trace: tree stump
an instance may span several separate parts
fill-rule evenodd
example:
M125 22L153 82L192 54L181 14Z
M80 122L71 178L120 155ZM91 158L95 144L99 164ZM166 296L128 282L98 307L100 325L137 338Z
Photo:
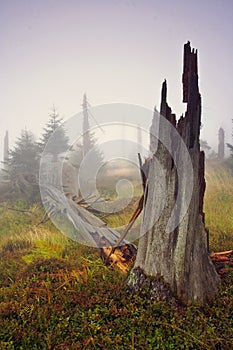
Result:
M170 291L185 303L197 302L202 305L217 294L220 279L208 254L207 234L204 224L203 201L205 188L204 169L204 153L200 151L200 144L199 139L201 120L201 98L198 85L197 54L196 50L191 50L189 42L184 45L183 88L183 102L188 104L185 116L180 118L178 122L167 103L167 86L166 81L163 82L160 114L171 123L171 127L176 129L187 147L191 159L193 182L193 188L189 187L189 176L187 169L183 169L183 173L178 176L174 158L182 160L183 154L178 141L173 138L170 130L166 130L164 123L160 121L158 135L157 149L151 161L148 178L147 189L148 194L144 209L144 213L141 231L147 232L140 238L135 265L128 278L128 289L134 293L143 293L148 289L150 298L158 300L169 300L171 296ZM163 196L164 205L160 215L151 228L148 224L161 203L161 188L159 184L159 179L158 162L162 171L165 184L166 192ZM180 222L171 232L167 230L168 222L175 207L176 219ZM191 191L190 202L185 215L181 218L181 210L189 191ZM165 135L173 151L172 156L160 140ZM178 186L180 192L180 196L177 200Z

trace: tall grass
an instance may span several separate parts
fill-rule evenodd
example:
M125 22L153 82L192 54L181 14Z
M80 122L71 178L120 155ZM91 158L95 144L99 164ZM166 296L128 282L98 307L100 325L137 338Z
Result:
M205 219L207 228L209 229L210 235L210 247L212 251L229 250L233 249L233 177L227 169L219 163L215 162L207 162L206 171L206 191L204 201L204 210L206 214Z
M64 235L50 222L45 225L38 225L40 222L44 214L42 209L35 205L27 211L22 211L22 212L13 210L6 204L0 208L0 250L12 252L17 251L28 250L27 254L31 256L29 260L37 257L41 255L47 257L57 255L68 243L68 238Z
M219 295L211 304L201 308L197 306L176 306L164 302L152 303L137 296L133 296L125 291L125 277L120 272L106 267L101 261L98 253L95 249L73 243L56 229L51 222L37 226L43 216L43 210L34 205L29 212L19 212L8 209L6 205L0 208L0 349L74 349L136 349L140 350L149 349L232 349L233 337L233 322L232 318L233 298L233 274L229 270ZM220 166L207 164L206 178L207 184L205 199L206 225L209 225L211 249L216 250L233 249L232 238L233 179L225 169ZM108 217L109 222L116 225L132 214L132 207L122 214L122 218L117 218L117 215Z

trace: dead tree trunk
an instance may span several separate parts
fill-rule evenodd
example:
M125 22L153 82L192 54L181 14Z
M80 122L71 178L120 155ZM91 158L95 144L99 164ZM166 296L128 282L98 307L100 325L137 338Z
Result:
M177 123L166 100L167 91L166 80L163 84L160 114L170 122L171 128L175 128L184 141L190 155L193 173L193 189L189 188L189 175L185 168L182 176L178 177L178 171L175 165L174 158L178 158L182 161L183 154L178 142L171 136L171 132L165 129L160 117L157 149L152 159L149 172L147 187L147 194L141 231L147 232L140 239L135 265L129 276L128 283L129 290L139 294L149 291L148 297L158 300L170 299L173 293L185 303L196 302L203 304L217 293L220 280L209 256L207 244L207 233L204 226L203 199L205 190L204 167L204 153L200 151L199 137L201 120L201 99L198 86L197 59L197 51L191 50L189 41L184 47L183 94L183 102L187 103L187 110ZM160 203L161 195L161 188L158 184L158 162L162 170L166 191L163 209L160 215L151 228L147 225ZM168 222L175 207L176 207L176 218L180 224L170 232L167 229ZM187 192L192 190L191 199L185 215L180 221L181 208L184 204ZM169 153L160 140L165 133L173 150L173 156ZM177 201L178 187L181 195Z
M9 158L9 140L8 131L6 131L4 139L4 163L6 164L8 162Z
M218 138L219 141L218 146L218 158L221 162L222 161L224 160L225 148L225 134L223 128L221 128L219 129Z

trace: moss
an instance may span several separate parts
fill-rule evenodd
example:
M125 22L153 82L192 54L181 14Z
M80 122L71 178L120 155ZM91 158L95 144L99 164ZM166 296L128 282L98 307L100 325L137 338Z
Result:
M144 271L139 267L135 267L137 268L132 269L129 275L127 282L127 289L130 293L136 294L149 300L158 302L163 301L167 301L171 302L175 304L180 301L176 300L168 284L166 284L161 276L157 276L155 277L146 275Z

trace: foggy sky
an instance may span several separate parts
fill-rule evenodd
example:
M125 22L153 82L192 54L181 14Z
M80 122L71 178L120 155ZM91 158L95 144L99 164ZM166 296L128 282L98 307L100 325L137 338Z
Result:
M0 68L0 160L3 156L3 140L5 129L9 131L11 148L21 129L25 127L39 137L54 103L63 119L67 119L81 110L82 96L85 91L92 106L115 102L136 104L151 109L160 104L160 91L162 82L166 77L168 85L168 102L178 117L185 111L186 105L182 103L182 86L181 82L183 51L183 44L189 40L192 46L199 50L199 80L203 108L202 121L204 126L201 135L213 148L217 143L218 128L223 127L226 133L226 142L231 142L233 110L233 46L232 42L233 24L233 0L160 1L156 0L82 0L0 0L0 45L1 49Z

